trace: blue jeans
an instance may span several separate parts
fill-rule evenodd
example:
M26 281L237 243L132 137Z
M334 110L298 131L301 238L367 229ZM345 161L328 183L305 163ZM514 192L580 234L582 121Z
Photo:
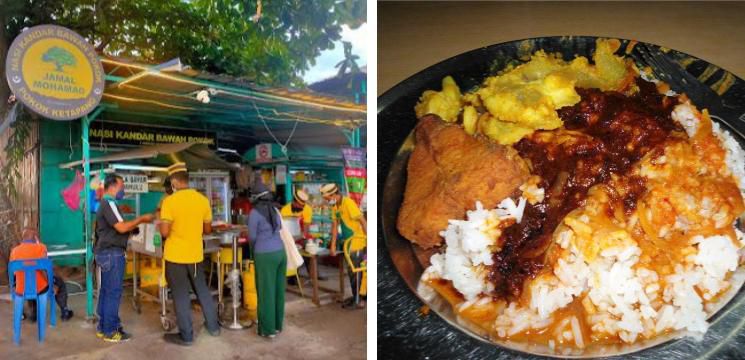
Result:
M119 314L119 310L123 288L124 273L126 264L124 249L119 249L110 248L95 252L95 260L98 266L101 270L101 281L98 299L97 313L99 318L98 329L108 337L118 330L121 325Z

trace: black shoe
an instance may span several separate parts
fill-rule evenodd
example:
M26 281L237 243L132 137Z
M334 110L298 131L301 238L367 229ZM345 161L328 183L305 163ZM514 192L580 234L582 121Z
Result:
M318 276L318 280L320 281L324 281L328 280L328 277L324 276L323 276L319 274Z
M193 341L187 341L183 340L183 339L179 333L167 333L169 334L164 334L163 338L165 342L174 344L182 346L191 346L193 343Z
M73 317L74 313L73 311L68 309L64 309L63 311L62 309L61 320L63 321L67 321L71 319Z

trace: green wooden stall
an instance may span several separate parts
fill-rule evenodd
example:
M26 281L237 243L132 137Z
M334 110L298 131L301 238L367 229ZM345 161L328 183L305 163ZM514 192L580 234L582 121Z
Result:
M85 189L89 188L90 173L99 169L87 161L93 157L104 155L102 151L90 149L98 145L90 143L89 130L100 120L146 126L154 125L195 129L209 129L216 132L219 139L217 146L241 155L256 144L281 139L287 143L308 146L338 146L351 144L359 147L364 142L365 106L330 96L297 89L262 87L245 80L222 75L211 74L182 67L179 61L171 61L167 67L129 62L121 59L101 57L107 84L101 103L94 111L80 121L66 122L43 121L41 127L40 224L41 235L52 250L56 247L84 249L84 254L67 256L54 260L59 264L75 265L84 262L86 268L87 316L93 317L93 300L91 228L92 216L86 209L90 208L89 197L83 196L83 211L70 211L62 201L61 191L73 181L76 171L58 168L60 164L83 159L83 175L86 180ZM324 160L305 159L301 162L294 163L291 156L289 160L292 166L312 166L321 169ZM156 196L141 198L141 207L145 209L160 198ZM205 102L197 100L196 95L206 92L211 100Z

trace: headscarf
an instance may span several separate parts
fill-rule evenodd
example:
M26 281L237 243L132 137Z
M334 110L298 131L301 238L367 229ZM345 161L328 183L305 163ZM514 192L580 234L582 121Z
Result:
M253 199L253 208L258 212L269 222L273 231L279 230L279 221L277 212L274 206L273 195L261 181L256 184L255 193L252 197Z

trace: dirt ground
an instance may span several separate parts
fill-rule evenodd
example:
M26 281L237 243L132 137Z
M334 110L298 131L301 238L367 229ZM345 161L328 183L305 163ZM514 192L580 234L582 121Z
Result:
M20 347L12 343L12 306L7 300L0 300L0 358L5 360L14 359L117 359L155 360L176 359L183 360L204 359L364 359L366 355L366 310L343 310L339 304L331 302L317 308L307 297L310 290L306 287L306 299L287 293L285 326L282 334L270 341L257 335L255 325L246 330L233 331L224 329L219 337L211 337L202 327L203 318L197 307L193 314L196 338L192 347L182 347L166 343L162 339L163 332L159 318L159 304L145 301L140 315L135 312L132 305L131 287L125 289L125 294L119 312L125 329L133 335L133 339L126 343L116 344L107 343L95 337L95 325L85 321L85 294L73 295L69 300L71 308L75 311L75 316L71 321L63 323L58 319L56 328L47 327L47 336L44 343L38 343L36 325L24 321ZM7 293L7 287L2 287L0 293Z

